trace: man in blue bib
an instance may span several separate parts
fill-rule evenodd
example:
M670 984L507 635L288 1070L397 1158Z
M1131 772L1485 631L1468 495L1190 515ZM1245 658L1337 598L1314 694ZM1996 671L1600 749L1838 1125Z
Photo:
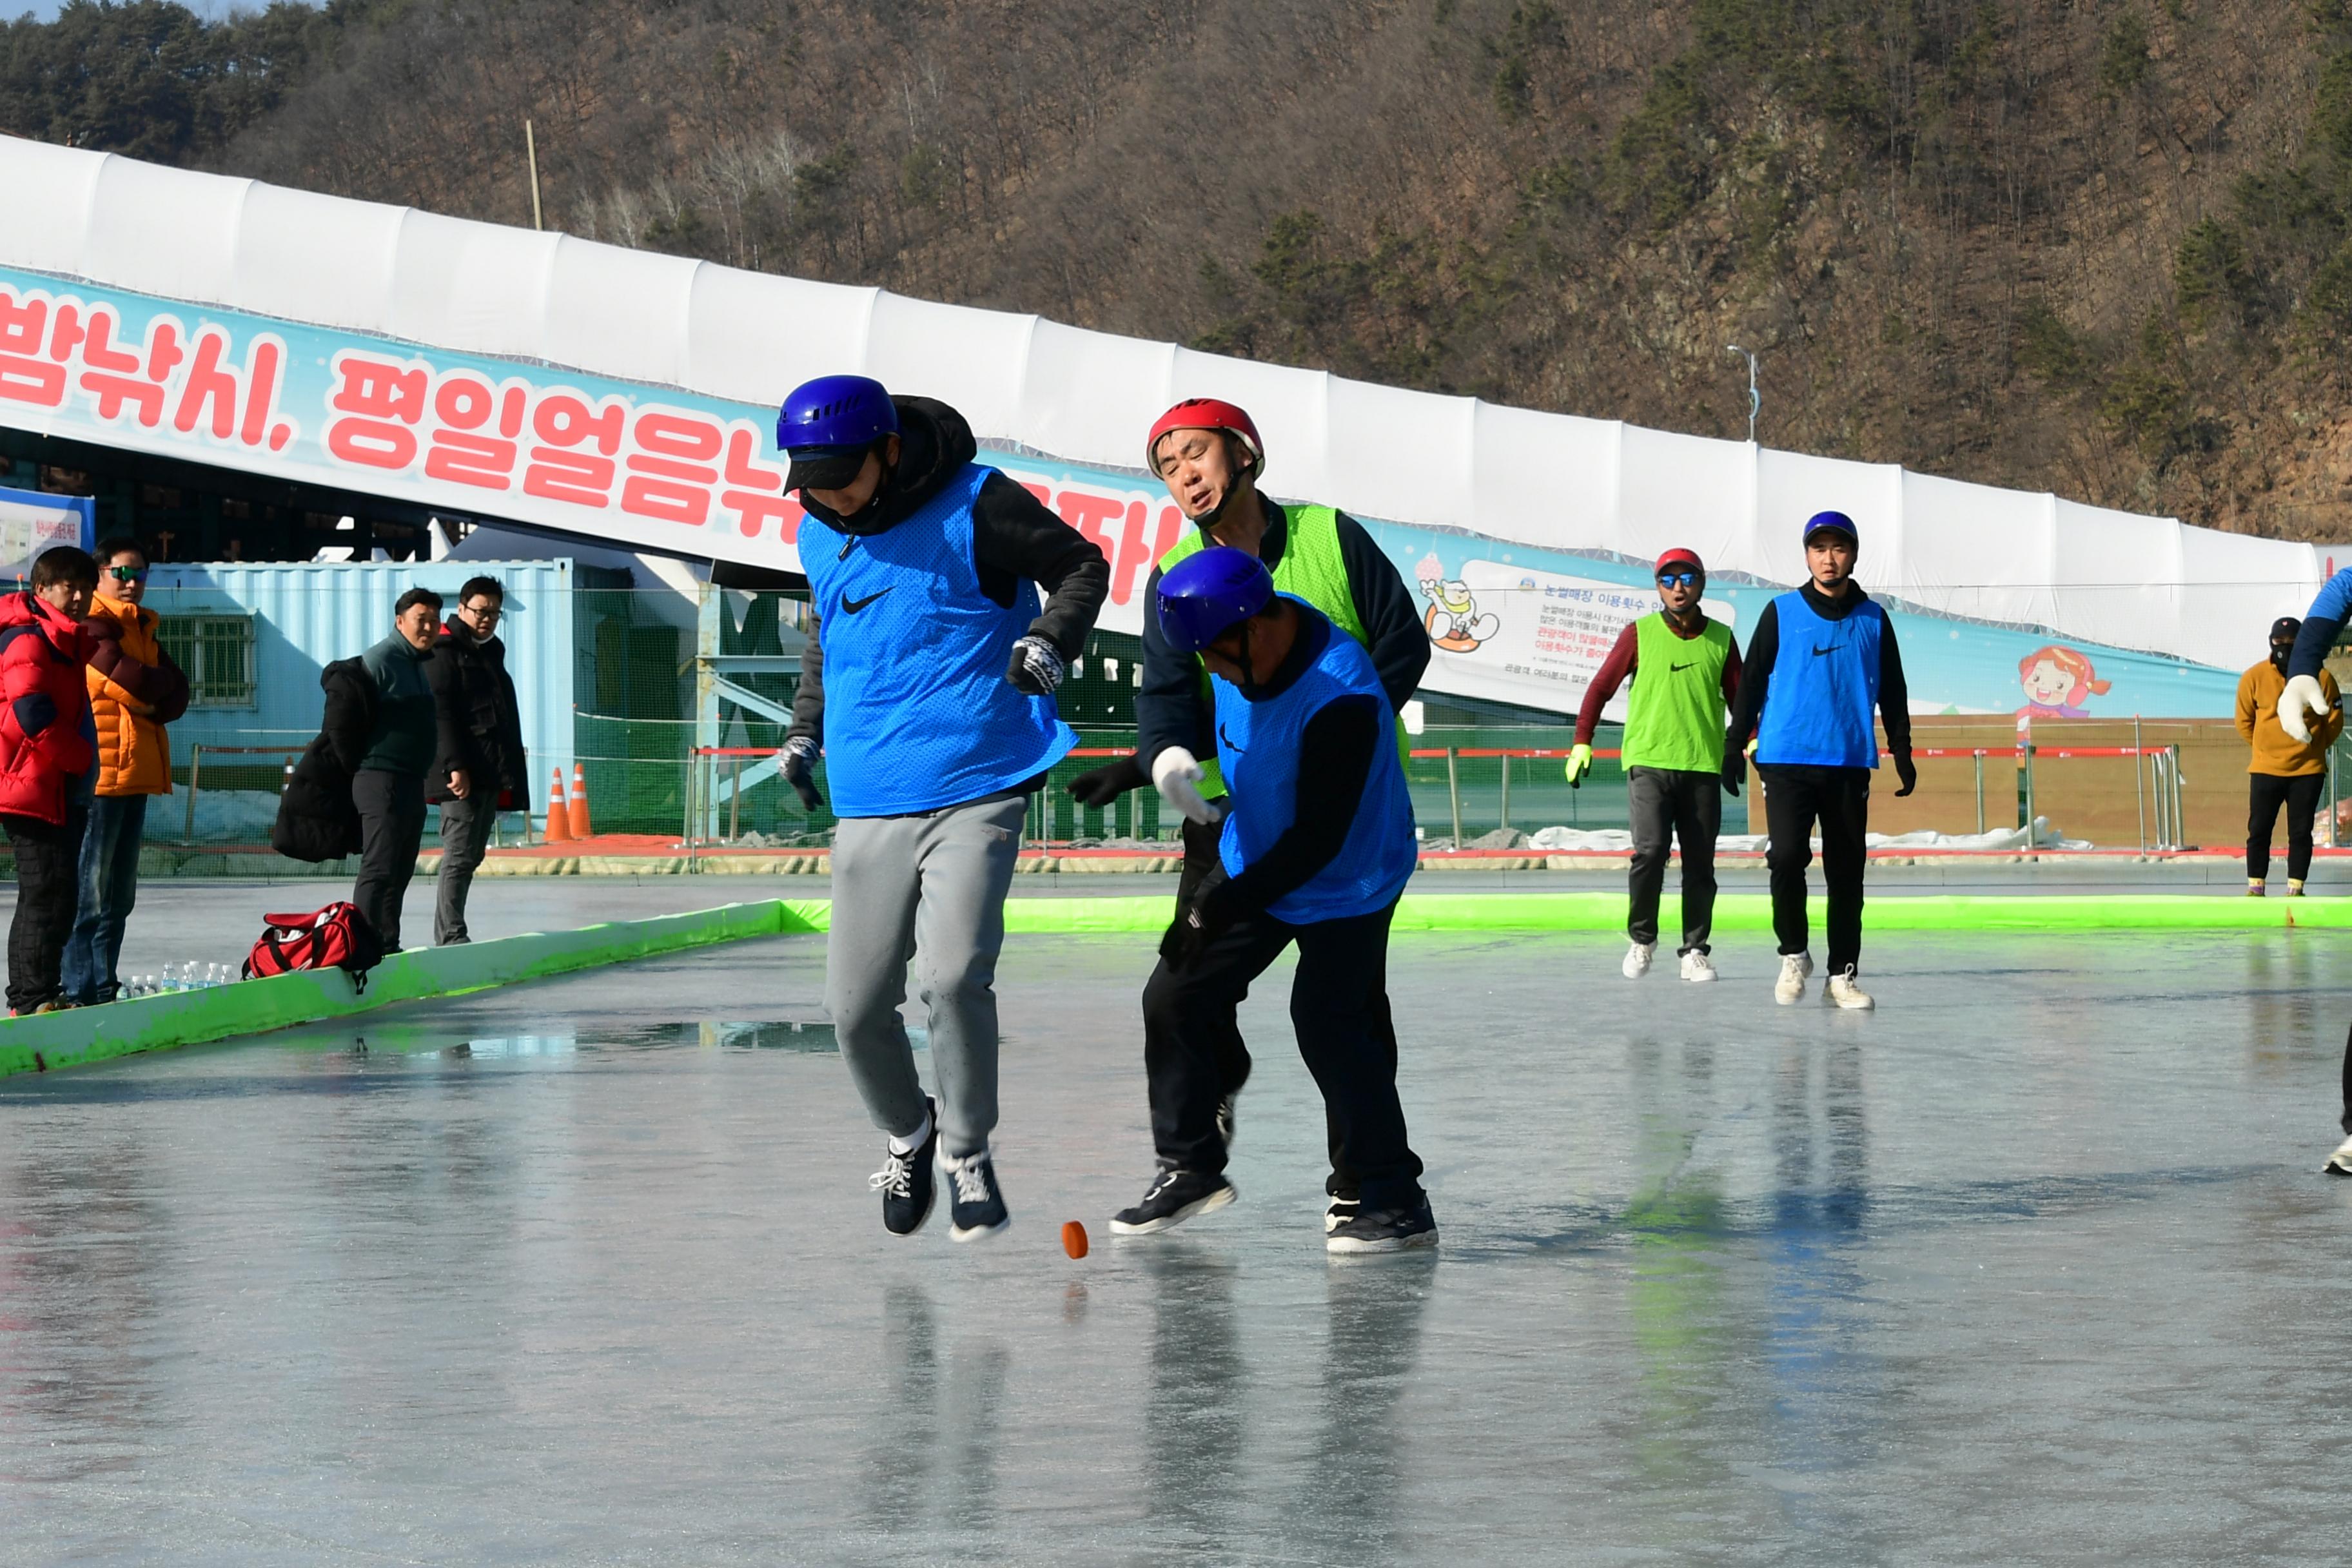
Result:
M1437 1233L1396 1091L1397 1045L1384 978L1388 934L1396 902L1416 863L1415 828L1387 693L1366 649L1304 600L1276 592L1265 565L1243 551L1221 546L1202 549L1160 577L1153 609L1170 647L1198 657L1212 676L1217 761L1229 795L1216 867L1202 881L1161 944L1161 961L1144 991L1146 1059L1159 1173L1140 1202L1112 1218L1115 1234L1153 1234L1234 1200L1217 1111L1224 1091L1218 1046L1250 984L1294 941L1299 949L1290 1009L1301 1054L1322 1093L1360 1205L1326 1233L1327 1249L1337 1254L1388 1252L1436 1244Z
M1812 859L1810 840L1818 821L1826 885L1829 978L1823 999L1845 1009L1870 1009L1874 1002L1858 984L1869 791L1879 752L1873 713L1883 722L1904 797L1916 787L1906 685L1892 624L1851 578L1859 546L1855 523L1842 511L1822 511L1809 519L1802 532L1811 582L1768 603L1752 635L1723 760L1727 788L1744 775L1750 735L1767 813L1773 922L1782 963L1774 994L1782 1005L1801 1001L1813 967L1809 950L1806 871Z
M831 375L796 388L780 411L777 443L793 459L787 481L808 510L797 539L814 612L782 768L812 812L822 806L813 766L822 749L835 816L825 994L844 1057L873 1121L889 1138L883 1167L873 1178L890 1234L909 1235L928 1217L935 1194L933 1166L949 1178L952 1239L992 1236L1010 1222L987 1142L997 1120L998 1025L993 982L1007 894L1030 796L1076 741L1053 700L1066 662L1081 654L1108 585L1102 552L1003 474L981 465L969 425L951 407L925 398L892 398L877 381ZM911 959L927 1011L937 1100L924 1094L899 1013Z

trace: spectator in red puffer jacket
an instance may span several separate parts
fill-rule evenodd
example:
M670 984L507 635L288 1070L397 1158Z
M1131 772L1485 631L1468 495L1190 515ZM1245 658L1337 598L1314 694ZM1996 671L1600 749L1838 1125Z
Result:
M77 785L96 762L84 668L94 646L81 624L97 584L98 568L89 553L64 545L40 554L32 567L30 591L0 597L0 819L14 855L17 889L8 942L6 998L12 1016L61 1008L60 968L64 946L76 919L79 857L88 798Z

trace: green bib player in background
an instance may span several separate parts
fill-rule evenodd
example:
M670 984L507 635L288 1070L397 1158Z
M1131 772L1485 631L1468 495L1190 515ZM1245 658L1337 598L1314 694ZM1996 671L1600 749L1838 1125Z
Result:
M1678 839L1683 858L1681 974L1685 981L1708 982L1717 978L1708 952L1716 888L1714 856L1722 816L1721 790L1736 794L1736 785L1722 767L1726 717L1735 699L1740 674L1739 651L1729 626L1709 620L1700 606L1706 584L1705 567L1696 552L1676 547L1660 556L1654 570L1664 608L1626 626L1584 696L1566 770L1570 784L1578 784L1592 762L1591 740L1603 709L1629 676L1633 679L1622 744L1633 847L1630 876L1629 949L1622 972L1636 980L1648 972L1655 953L1661 894L1671 849Z

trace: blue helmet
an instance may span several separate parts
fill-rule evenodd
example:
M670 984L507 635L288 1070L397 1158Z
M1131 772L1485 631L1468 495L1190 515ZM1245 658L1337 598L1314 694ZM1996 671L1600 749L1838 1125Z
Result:
M837 374L815 378L795 388L784 400L777 420L777 447L793 458L785 489L837 489L845 486L864 464L866 453L888 437L900 433L898 413L887 389L878 382L866 376Z
M1274 584L1265 565L1255 556L1230 547L1211 547L1185 558L1162 574L1156 592L1156 614L1164 638L1179 652L1196 655L1235 626L1261 613L1274 597Z
M1823 510L1810 517L1804 525L1801 537L1808 545L1817 534L1824 532L1841 533L1858 546L1858 531L1854 522L1847 514L1838 510Z

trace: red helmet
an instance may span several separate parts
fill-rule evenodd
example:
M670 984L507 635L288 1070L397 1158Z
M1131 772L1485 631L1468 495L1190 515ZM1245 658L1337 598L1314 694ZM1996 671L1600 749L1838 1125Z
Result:
M1658 557L1654 569L1655 574L1664 574L1670 566L1680 565L1686 566L1703 577L1706 570L1698 555L1693 551L1685 547L1675 547L1668 550Z
M1192 398L1178 403L1153 423L1147 439L1147 468L1157 475L1156 449L1160 439L1172 431L1191 428L1219 429L1238 438L1249 452L1255 468L1262 472L1265 461L1263 443L1250 415L1237 405L1213 398Z

